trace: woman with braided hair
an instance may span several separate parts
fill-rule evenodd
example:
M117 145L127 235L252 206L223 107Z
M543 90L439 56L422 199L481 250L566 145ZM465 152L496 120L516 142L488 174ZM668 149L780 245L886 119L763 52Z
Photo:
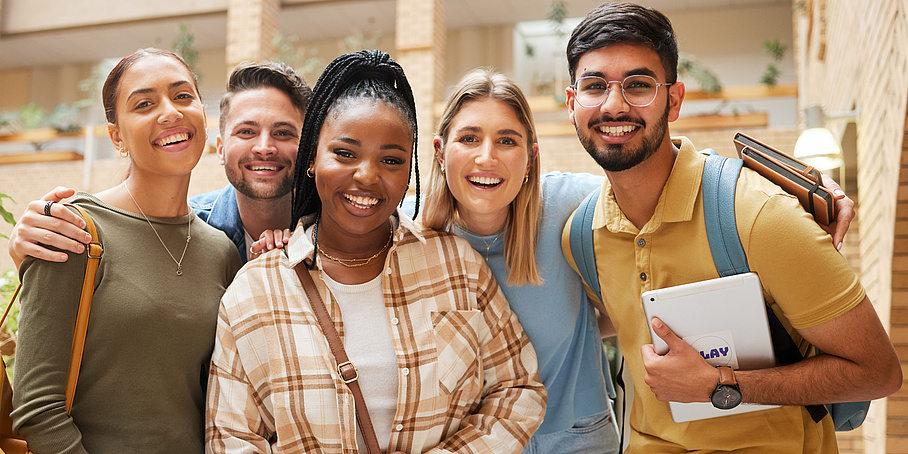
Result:
M422 228L397 209L415 172L416 123L414 97L401 67L382 51L361 51L336 58L315 84L302 131L294 181L292 219L295 230L285 248L273 250L243 267L222 300L208 389L207 444L208 452L304 452L347 453L366 452L374 437L383 453L457 452L518 453L541 422L545 406L545 391L539 381L535 354L482 257L464 241L450 234ZM354 399L312 309L319 304L309 299L300 282L311 276L352 363L374 428L358 427Z

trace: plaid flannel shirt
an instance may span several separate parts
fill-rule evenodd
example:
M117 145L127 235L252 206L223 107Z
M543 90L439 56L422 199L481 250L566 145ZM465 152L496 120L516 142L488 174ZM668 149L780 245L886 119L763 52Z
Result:
M424 230L402 213L386 263L382 282L387 315L400 371L397 409L388 443L386 452L403 451L409 453L520 453L544 415L546 392L538 377L535 353L483 259L465 242L447 233ZM276 250L248 263L238 274L222 299L209 379L206 430L207 452L294 452L356 454L354 397L336 372L336 363L292 267L314 256L310 236L312 219L303 219L284 251ZM338 305L323 282L316 259L316 269L310 271L341 338L346 335Z

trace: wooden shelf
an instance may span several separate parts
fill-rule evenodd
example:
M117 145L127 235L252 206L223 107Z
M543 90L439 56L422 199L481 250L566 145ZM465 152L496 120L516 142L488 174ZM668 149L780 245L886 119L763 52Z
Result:
M37 163L76 161L80 161L84 159L83 155L73 150L49 150L36 152L17 154L0 154L0 165Z
M757 85L725 87L722 91L715 93L710 93L698 90L692 90L686 91L684 101L699 100L726 100L730 101L739 100L757 99L781 97L796 97L798 93L797 84L785 84L776 86L771 88L764 85Z
M72 133L60 134L52 128L41 128L28 130L7 134L0 134L0 142L23 142L34 143L47 142L64 138L78 137L84 133L82 128Z

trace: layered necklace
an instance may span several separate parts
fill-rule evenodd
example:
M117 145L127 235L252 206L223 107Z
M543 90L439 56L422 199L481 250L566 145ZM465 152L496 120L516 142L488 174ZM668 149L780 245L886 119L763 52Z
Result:
M164 242L143 210L139 205L129 189L128 184L123 183L128 194L148 224L152 229L159 241L161 243L165 250L177 266L176 275L180 276L183 274L181 265L183 260L191 238L191 226L192 216L189 216L189 220L187 223L187 232L185 245L179 260L176 259Z
M318 226L318 222L316 222L313 232L313 241L315 244L318 252L328 259L349 268L360 267L368 264L387 250L392 242L393 238L393 225L391 228L391 233L388 240L382 248L378 252L371 256L366 258L359 258L345 259L333 256L329 254L321 248L317 241Z

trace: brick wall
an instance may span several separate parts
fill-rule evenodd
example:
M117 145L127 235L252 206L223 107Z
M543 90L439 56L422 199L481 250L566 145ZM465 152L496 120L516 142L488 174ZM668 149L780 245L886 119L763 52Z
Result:
M260 60L267 59L273 56L274 52L272 41L279 24L280 0L228 0L226 60L228 71L244 60Z
M824 106L827 112L841 112L860 107L860 117L857 123L857 188L862 226L859 249L862 280L877 311L904 359L908 336L904 313L905 291L908 287L908 258L902 257L908 248L901 243L908 234L908 212L904 212L902 199L908 201L907 176L902 167L906 161L904 148L906 108L908 104L908 0L863 0L858 8L853 0L809 0L795 2L796 43L799 71L799 103L801 107L816 104ZM908 453L908 427L903 390L889 400L875 401L861 434L864 452L857 442L856 452L881 453ZM843 121L830 121L826 125L840 138L846 126ZM890 326L890 308L893 318Z
M896 214L893 258L892 263L892 301L890 334L902 364L903 375L908 376L908 114L906 114L903 127ZM887 418L887 453L908 453L908 387L903 385L902 389L888 399Z
M444 0L397 0L396 9L396 59L404 69L413 91L416 102L419 140L418 147L420 171L421 175L427 175L433 158L432 142L435 122L433 110L433 106L443 98L445 66L444 61L446 38Z

